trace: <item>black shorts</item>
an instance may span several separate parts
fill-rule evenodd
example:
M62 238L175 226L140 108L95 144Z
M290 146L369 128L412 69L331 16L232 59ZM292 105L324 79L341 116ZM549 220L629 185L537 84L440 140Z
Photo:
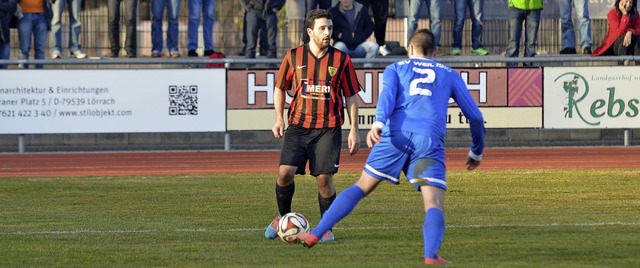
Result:
M297 126L291 125L285 131L283 146L282 146L279 165L298 166L296 174L304 175L307 162L308 160L309 164L310 174L314 176L322 174L333 174L338 171L342 139L341 128L308 129Z

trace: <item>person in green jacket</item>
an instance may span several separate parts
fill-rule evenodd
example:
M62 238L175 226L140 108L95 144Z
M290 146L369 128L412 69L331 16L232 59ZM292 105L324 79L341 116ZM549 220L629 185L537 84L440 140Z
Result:
M508 0L509 34L509 42L505 57L519 57L520 43L521 36L524 22L525 36L525 46L524 57L535 57L536 53L537 37L543 4L543 0ZM508 67L516 67L518 63L513 62L505 64ZM532 63L524 63L525 66L530 66Z

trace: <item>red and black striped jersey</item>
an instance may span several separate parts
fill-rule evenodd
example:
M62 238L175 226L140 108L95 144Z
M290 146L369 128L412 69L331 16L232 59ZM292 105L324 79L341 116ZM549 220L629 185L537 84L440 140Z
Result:
M359 92L360 88L353 64L349 55L330 46L324 56L317 58L310 50L307 44L288 50L284 57L277 75L275 87L287 91L293 89L293 97L288 112L288 124L310 129L340 127L344 122L344 97L351 97Z

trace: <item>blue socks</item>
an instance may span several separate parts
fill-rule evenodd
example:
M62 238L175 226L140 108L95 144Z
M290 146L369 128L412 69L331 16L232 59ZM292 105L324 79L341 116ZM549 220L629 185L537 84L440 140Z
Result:
M424 258L436 258L444 237L445 231L445 221L443 211L436 208L432 208L427 210L423 226L424 248Z
M317 237L321 238L324 233L331 228L342 219L348 215L365 196L364 192L356 185L352 185L340 193L322 217L319 223L310 233Z

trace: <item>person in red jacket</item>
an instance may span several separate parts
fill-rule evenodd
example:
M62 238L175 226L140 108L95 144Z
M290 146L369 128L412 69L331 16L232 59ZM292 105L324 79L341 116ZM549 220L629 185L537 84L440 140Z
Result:
M635 0L616 0L615 6L608 14L608 32L603 41L601 46L594 50L592 56L611 55L616 55L620 56L629 55L640 55L640 15L637 10Z

